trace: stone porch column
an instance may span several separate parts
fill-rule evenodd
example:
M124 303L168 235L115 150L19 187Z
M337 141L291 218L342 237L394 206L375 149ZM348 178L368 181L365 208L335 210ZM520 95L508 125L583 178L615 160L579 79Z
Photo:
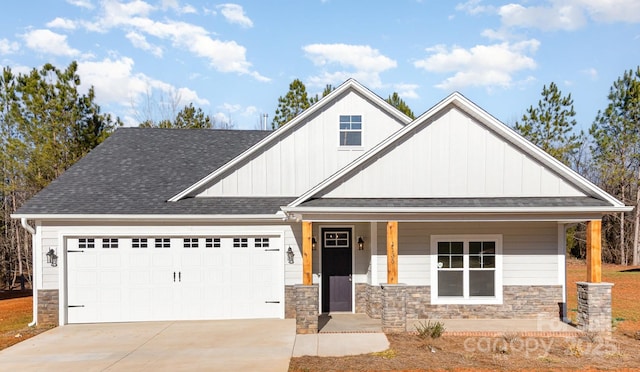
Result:
M319 288L318 284L314 284L310 285L296 285L295 288L296 318L296 334L309 334L318 333L318 319L319 297Z
M577 322L578 329L585 331L602 333L606 335L611 335L612 329L611 321L612 321L611 307L612 301L612 291L613 283L601 283L601 220L592 220L587 223L586 237L587 249L587 282L577 282L578 298L578 317Z
M384 332L406 332L406 286L403 284L381 284L382 294L382 328Z

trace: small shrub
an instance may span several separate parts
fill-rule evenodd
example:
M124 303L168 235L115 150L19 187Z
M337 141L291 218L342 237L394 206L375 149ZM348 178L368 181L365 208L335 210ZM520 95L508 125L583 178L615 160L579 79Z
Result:
M396 353L394 349L388 349L384 351L371 353L371 355L381 357L384 359L391 359L395 358L397 354Z
M427 323L421 322L415 326L419 337L424 339L428 337L433 338L439 338L443 334L445 330L444 323L437 321L433 323L430 321Z
M518 339L519 337L517 333L507 332L502 335L503 340L510 344L512 342Z

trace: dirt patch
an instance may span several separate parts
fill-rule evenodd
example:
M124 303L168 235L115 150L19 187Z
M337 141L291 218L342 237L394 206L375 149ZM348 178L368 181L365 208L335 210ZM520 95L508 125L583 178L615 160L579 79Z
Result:
M0 300L0 350L1 350L50 329L53 326L44 326L28 327L28 323L32 321L32 296L20 297ZM8 291L11 292L19 292L17 291Z
M471 370L548 370L565 369L569 370L612 369L633 369L640 365L640 342L626 337L615 337L609 340L598 338L536 338L512 336L499 338L483 337L452 337L446 336L436 339L422 339L413 334L387 334L391 347L386 352L335 358L308 357L292 358L289 371L386 371Z

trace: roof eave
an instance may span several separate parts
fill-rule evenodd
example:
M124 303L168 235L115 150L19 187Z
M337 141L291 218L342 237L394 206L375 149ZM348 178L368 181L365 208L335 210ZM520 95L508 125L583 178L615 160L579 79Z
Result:
M281 221L287 217L283 212L279 211L274 214L213 214L209 215L205 214L36 214L30 213L16 214L12 214L10 218L17 219L25 218L29 220L52 221L232 221L246 222L257 221Z
M301 213L342 213L375 214L379 213L386 214L402 214L406 213L419 214L436 214L443 213L466 214L499 214L522 213L547 213L551 214L556 213L602 213L604 214L626 212L632 211L634 207L626 206L603 206L581 207L437 207L439 208L389 207L308 207L300 206L294 207L288 206L281 209L286 213L294 214Z

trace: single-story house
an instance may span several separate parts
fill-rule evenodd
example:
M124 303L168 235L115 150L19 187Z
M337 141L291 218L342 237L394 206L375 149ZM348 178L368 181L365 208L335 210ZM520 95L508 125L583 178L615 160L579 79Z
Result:
M62 325L69 323L296 317L298 333L317 332L318 314L334 312L365 313L380 320L386 330L401 330L413 318L564 318L567 289L565 275L565 232L567 225L588 220L588 278L582 285L581 322L584 328L606 327L612 285L600 282L600 221L604 214L628 211L628 207L534 145L457 92L450 95L413 121L356 81L350 79L287 124L274 131L145 129L121 128L13 214L33 234L34 270L34 317L39 321Z

